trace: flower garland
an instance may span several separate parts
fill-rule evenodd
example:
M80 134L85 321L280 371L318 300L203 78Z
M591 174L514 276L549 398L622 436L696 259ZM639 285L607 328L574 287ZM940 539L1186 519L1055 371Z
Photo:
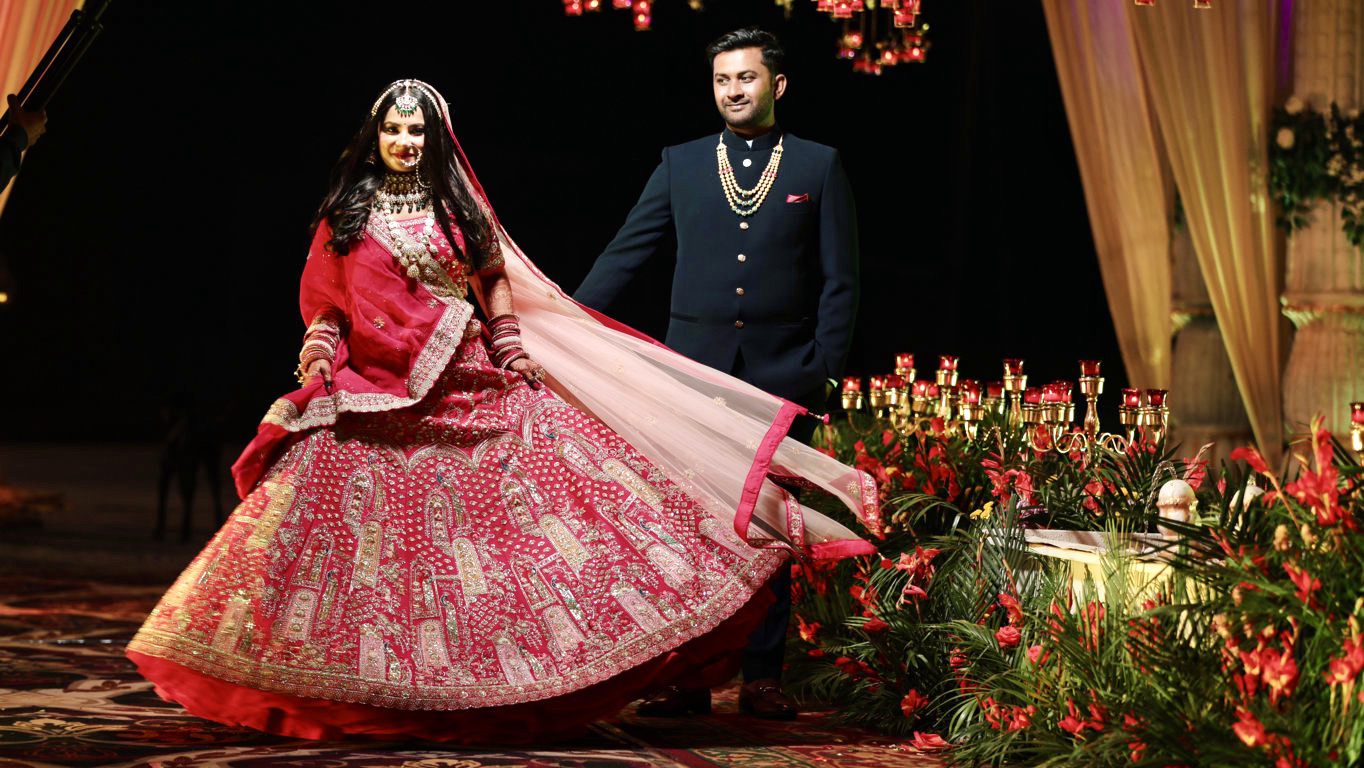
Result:
M1270 148L1270 193L1280 207L1277 224L1290 233L1308 226L1313 205L1319 201L1334 200L1341 204L1342 228L1351 244L1357 247L1364 246L1364 119L1357 109L1342 113L1337 105L1332 102L1327 113L1311 110L1295 95L1274 111L1271 126L1274 141Z

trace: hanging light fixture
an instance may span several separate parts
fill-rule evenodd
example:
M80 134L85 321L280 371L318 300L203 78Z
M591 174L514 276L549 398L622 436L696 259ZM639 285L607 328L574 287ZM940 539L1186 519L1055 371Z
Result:
M844 32L839 40L838 57L853 61L854 72L879 76L886 68L906 62L923 63L926 59L929 44L926 38L928 25L920 20L923 0L815 0L817 10L831 14L831 19L843 21Z

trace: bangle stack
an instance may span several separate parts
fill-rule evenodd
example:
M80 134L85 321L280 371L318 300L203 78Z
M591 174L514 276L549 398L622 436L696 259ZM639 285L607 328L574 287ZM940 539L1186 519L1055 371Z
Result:
M513 314L504 314L488 320L487 326L490 336L490 361L498 367L505 369L516 360L528 357L523 347L519 333L519 324L517 316Z
M299 365L295 372L300 384L306 383L308 377L307 372L311 365L318 360L334 361L339 343L340 333L339 326L330 320L320 316L310 326L304 338L304 343L299 355Z

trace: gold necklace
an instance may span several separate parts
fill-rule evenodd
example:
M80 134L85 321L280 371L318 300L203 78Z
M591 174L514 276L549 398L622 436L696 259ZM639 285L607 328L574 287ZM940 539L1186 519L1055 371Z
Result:
M723 191L732 210L737 214L744 217L750 216L757 211L764 201L776 179L783 152L784 134L779 140L777 146L773 148L767 165L763 171L758 184L751 190L746 190L740 187L735 179L729 160L727 148L724 143L722 134L716 150L719 175Z

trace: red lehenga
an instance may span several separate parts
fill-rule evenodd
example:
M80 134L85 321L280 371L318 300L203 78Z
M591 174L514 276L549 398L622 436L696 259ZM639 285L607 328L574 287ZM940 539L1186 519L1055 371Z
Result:
M425 265L418 280L405 276L383 223L374 216L362 241L342 258L323 251L328 229L321 226L302 281L304 320L342 327L345 341L337 354L334 394L312 384L277 401L234 470L244 500L155 608L127 651L162 696L207 719L295 737L423 738L442 741L511 743L565 738L655 688L682 680L691 685L718 685L736 672L739 652L769 599L763 586L793 548L827 558L869 552L872 547L841 526L802 507L774 481L828 490L875 526L875 489L867 477L782 437L794 407L689 361L580 308L537 272L499 228L500 252L476 265L480 270L508 269L527 350L551 372L551 386L534 391L517 375L493 366L466 294L469 276L437 233L439 263ZM460 155L465 181L487 202Z

